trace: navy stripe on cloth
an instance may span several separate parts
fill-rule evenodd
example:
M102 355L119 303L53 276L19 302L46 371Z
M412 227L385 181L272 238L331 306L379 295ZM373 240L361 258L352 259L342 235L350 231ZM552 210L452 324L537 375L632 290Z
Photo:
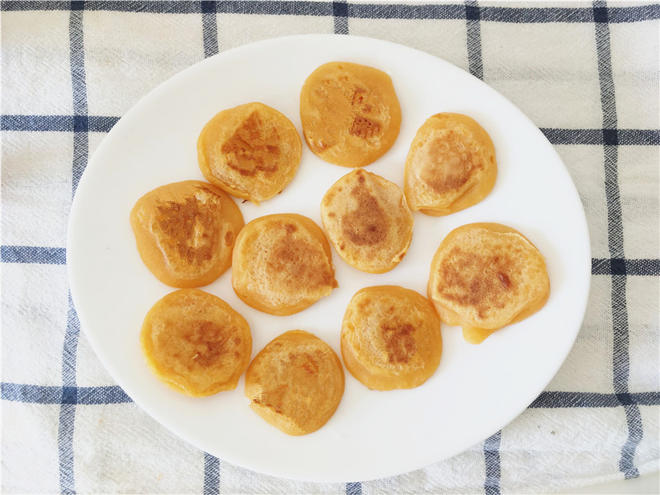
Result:
M481 43L480 18L480 8L476 0L466 0L465 12L468 62L469 72L474 76L483 80L483 69Z
M362 495L362 486L360 482L348 482L350 483L346 483L346 485L345 489L346 495Z
M66 252L65 248L40 247L32 246L25 246L3 245L1 248L1 261L4 263L24 263L47 264L55 264L60 265L66 263Z
M202 21L203 43L204 54L205 58L216 55L219 51L217 16L217 1L203 1L201 3ZM204 495L215 495L219 494L220 488L220 461L217 457L205 452L204 455L204 472L203 491Z
M565 392L545 391L530 404L529 408L598 408L605 407L609 408L622 406L622 403L649 406L660 405L660 392L647 392L627 394L623 397L612 394L581 392Z
M485 440L483 448L485 464L485 473L484 490L486 495L500 495L500 479L501 475L499 450L501 441L501 431L499 431Z
M660 276L660 259L648 259L592 258L592 275L619 275L642 276ZM2 245L1 250L1 262L6 263L62 264L66 264L66 248L41 247L30 246Z
M59 421L58 436L60 486L61 494L75 494L74 458L73 443L75 427L75 409L77 401L76 370L77 352L80 328L80 324L69 293L69 307L67 319L67 326L64 338L62 357L62 402ZM88 112L85 76L83 36L83 2L73 0L70 5L71 10L69 18L70 69L72 82L73 118L74 133L73 138L72 189L72 198L87 163L88 153Z
M8 401L41 404L61 404L65 401L79 405L94 405L132 403L131 398L118 386L75 387L75 394L70 391L65 394L64 387L23 384L8 382L2 382L1 387L1 399ZM544 391L528 406L535 409L544 408L614 408L623 405L636 404L642 406L660 406L660 391L631 393L618 396L612 393L571 392L557 391Z
M618 258L606 259L594 258L592 261L592 275L618 275L651 276L660 276L660 259L624 259Z
M627 397L630 361L629 350L628 318L626 302L626 275L612 274L611 303L613 330L613 388L617 397ZM598 0L593 3L593 15L596 22L595 29L598 68L604 129L617 129L617 120L615 90L612 72L609 19L611 14L604 1ZM608 242L611 259L624 259L623 226L618 178L618 149L616 140L608 139L609 133L604 133L604 152L605 186L608 220ZM634 464L635 449L643 437L643 427L639 407L635 404L621 402L624 408L628 430L628 438L622 449L619 467L626 479L638 477L639 473Z
M594 11L587 7L557 7L553 8L533 7L491 7L480 8L480 20L488 22L523 23L547 23L551 22L574 23L583 23L594 22ZM381 19L465 19L466 13L464 5L457 4L416 5L404 4L354 4L348 3L347 17ZM302 1L298 2L258 0L251 1L237 0L232 1L227 0L217 2L217 13L231 13L273 15L291 15L334 16L334 2L324 2ZM84 3L84 10L98 10L131 12L193 14L202 12L202 3L195 0L161 1L154 0L149 2L127 1L89 1ZM607 7L609 23L626 23L655 20L660 18L660 8L656 3L652 5ZM15 1L7 0L1 3L1 9L5 11L36 10L67 10L72 8L72 2L43 0L31 1Z
M203 37L204 53L204 57L209 57L217 54L219 50L218 42L217 21L217 13L216 15L217 2L213 1L201 1Z
M46 404L60 404L65 403L83 405L96 405L128 403L132 402L131 398L118 386L75 387L75 394L68 390L64 393L65 388L69 389L73 387L44 386L2 382L1 387L1 400L27 403Z
M334 31L335 34L342 34L346 35L349 34L348 21L348 5L346 0L341 0L333 2Z
M204 480L203 491L204 495L218 495L220 486L220 462L218 458L205 452L204 455Z
M119 117L105 116L88 116L80 115L76 116L58 115L1 115L1 129L4 131L36 131L59 132L99 132L104 133L109 132L119 119Z
M1 115L1 130L6 131L36 131L59 132L109 132L120 118L113 116L20 115ZM644 129L577 129L555 128L542 128L540 129L552 144L559 145L579 144L588 145L601 145L614 142L620 146L625 145L660 145L660 130ZM216 18L211 14L205 14L204 28L205 56L210 56L217 53L217 29L214 24ZM474 55L475 68L470 72L478 76L480 64L480 56Z

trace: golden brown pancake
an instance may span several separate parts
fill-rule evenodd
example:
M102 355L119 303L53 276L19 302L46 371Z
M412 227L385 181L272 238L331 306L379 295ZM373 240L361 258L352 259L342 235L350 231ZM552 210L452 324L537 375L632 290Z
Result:
M190 180L162 186L144 195L137 201L130 214L130 220L139 253L144 263L159 280L168 285L180 288L200 287L211 283L229 268L235 239L245 223L240 210L231 198L222 190L205 182Z
M306 80L302 89L300 99L303 134L311 150L322 159L333 164L351 167L363 166L373 162L384 154L393 144L398 136L401 119L401 110L391 79L386 73L371 67L345 62L331 62L318 67Z
M325 342L308 332L299 330L293 330L280 335L268 344L259 352L250 365L246 374L245 395L251 400L250 407L266 421L289 435L304 435L317 430L325 424L336 411L344 391L344 375L342 365L334 351Z
M261 103L253 102L222 111L213 117L204 127L199 137L197 145L199 166L206 179L234 196L258 203L277 195L292 181L301 159L302 149L301 141L295 126L286 116L274 109Z
M321 214L324 227L337 252L348 264L362 271L373 273L381 273L391 270L403 259L412 239L413 225L413 216L408 207L402 191L397 185L375 174L358 169L339 179L326 193L321 204Z
M492 189L496 180L497 170L494 146L488 134L476 121L465 115L452 113L440 113L429 118L419 129L411 145L405 165L405 194L412 210L435 216L447 215L474 205L486 197Z
M249 326L245 319L220 298L197 289L181 289L168 294L157 302L146 315L141 332L141 344L149 365L159 378L176 390L190 396L206 396L235 388L240 377L247 368L251 354L252 340Z
M376 286L362 289L353 296L344 315L341 334L341 350L345 365L354 377L371 389L380 390L405 389L417 387L433 375L439 364L442 351L441 322L429 300L415 291L396 286Z
M311 219L297 214L275 214L261 217L249 222L241 231L237 239L233 255L232 276L232 285L237 295L247 304L261 311L275 315L289 315L303 310L331 292L337 285L334 276L334 268L329 244L322 231Z
M462 326L465 339L472 343L479 343L495 331L505 326L528 317L543 307L549 295L550 286L544 258L538 250L528 239L515 229L497 223L475 223L462 226L450 232L440 245L433 258L428 286L428 294L442 320L450 325Z

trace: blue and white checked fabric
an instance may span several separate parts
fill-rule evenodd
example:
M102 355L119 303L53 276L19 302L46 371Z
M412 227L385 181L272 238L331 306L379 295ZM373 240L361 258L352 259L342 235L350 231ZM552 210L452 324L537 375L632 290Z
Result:
M2 7L2 415L2 488L4 492L130 493L484 493L551 491L618 478L630 478L659 469L659 419L660 404L658 299L660 275L658 209L660 124L658 114L659 4L636 2L576 2L409 4L312 1L181 1L174 2L44 1L2 1ZM255 40L289 34L334 32L384 38L428 51L472 72L511 99L541 128L565 161L585 205L592 242L592 291L584 324L568 359L554 380L523 414L497 434L457 456L415 472L383 480L337 484L298 483L249 472L204 453L179 440L143 413L103 370L87 343L68 294L65 264L66 223L71 200L90 154L122 114L147 92L173 74L215 53Z

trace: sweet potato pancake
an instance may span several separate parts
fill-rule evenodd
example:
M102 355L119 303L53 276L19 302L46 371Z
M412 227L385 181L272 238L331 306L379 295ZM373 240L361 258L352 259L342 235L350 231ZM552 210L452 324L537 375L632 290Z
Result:
M528 317L543 307L549 295L550 285L544 258L538 250L528 239L515 229L497 223L476 223L462 226L450 232L440 245L433 258L428 285L428 294L443 321L449 324L462 326L465 339L473 343L479 343L498 329Z
M351 374L370 389L383 390L415 388L425 382L435 371L439 364L442 351L441 322L429 300L415 291L396 286L376 286L362 289L353 296L344 315L341 334L341 350L345 365Z
M321 229L309 218L295 214L275 214L258 218L248 223L241 231L237 239L233 255L232 272L232 285L237 295L247 304L261 311L276 315L289 315L303 310L331 292L337 285L335 279L330 246Z
M375 174L358 169L339 179L326 193L321 204L322 221L329 238L340 256L353 267L366 272L381 273L391 270L403 259L412 239L413 227L413 215L408 207L402 191L397 185Z
M351 167L355 167L367 165L379 158L392 146L398 136L401 119L401 109L391 79L386 73L371 67L345 62L331 62L318 67L306 80L302 89L300 99L301 118L304 136L311 150L322 159L333 164Z
M435 216L447 215L466 208L479 202L487 196L493 188L497 174L497 168L494 146L487 132L473 119L465 115L452 113L440 113L429 118L419 129L411 145L405 165L405 194L412 210Z
M182 289L168 294L157 302L146 315L141 332L141 344L149 365L160 379L178 391L190 396L206 396L235 388L240 377L247 368L251 354L252 340L249 326L243 317L218 297L197 289Z
M229 268L235 240L244 223L240 210L231 198L222 190L208 183L192 180L169 184L158 188L142 196L136 203L130 214L130 221L136 240L137 248L144 263L155 276L165 284L180 288L200 287L211 283Z
M280 112L261 103L253 102L222 111L213 117L204 127L198 139L197 145L199 166L206 179L234 196L258 203L277 195L291 182L296 173L301 159L302 149L301 140L292 122Z
M245 395L251 400L250 407L260 416L269 423L290 435L302 435L310 433L322 427L336 411L344 391L344 375L342 365L334 351L325 342L308 332L299 330L293 330L280 335L268 344L259 352L250 365L246 374Z

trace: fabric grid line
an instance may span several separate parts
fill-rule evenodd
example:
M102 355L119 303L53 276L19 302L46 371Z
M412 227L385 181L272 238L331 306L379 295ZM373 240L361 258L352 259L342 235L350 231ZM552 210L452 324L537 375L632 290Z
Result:
M201 2L197 0L180 0L175 2L154 0L146 3L134 1L86 1L84 8L91 11L99 10L164 14L170 13L181 14L199 14L209 4L215 4L217 13L280 15L333 16L335 12L335 5L343 2L290 1L272 2L265 0L256 1L228 0L213 2ZM465 19L466 11L464 5L456 4L419 5L411 4L365 4L355 2L346 4L346 9L339 7L350 18L381 19ZM485 6L480 8L480 20L490 22L525 23L541 23L560 22L589 23L594 22L594 13L592 7L517 7ZM656 3L642 6L608 7L608 22L613 23L637 22L641 20L654 20L660 18L660 7ZM8 0L2 3L2 10L9 11L32 10L68 10L77 2L38 0Z
M597 0L587 4L526 5L463 0L453 3L370 3L366 1L295 1L191 0L146 2L9 0L0 5L3 16L3 94L0 122L3 138L1 257L4 287L17 288L15 298L3 291L4 338L20 349L45 337L30 326L59 334L51 365L34 378L27 371L4 364L0 397L3 410L27 420L54 411L52 420L39 419L52 428L54 449L40 448L53 458L53 481L29 490L31 481L3 481L3 491L58 491L68 494L114 490L84 459L82 451L89 453L90 432L101 431L109 410L135 416L132 398L106 378L87 377L90 353L67 287L65 238L29 230L29 219L41 213L50 221L61 213L49 201L50 192L66 183L69 203L95 147L134 100L127 97L116 107L103 97L122 99L121 90L99 84L111 69L103 65L132 56L165 79L173 69L157 65L170 60L180 68L251 40L306 31L383 37L432 52L455 49L455 63L494 86L527 112L564 159L583 200L592 235L592 300L577 344L559 376L530 405L521 417L458 458L387 480L353 480L331 485L299 484L251 473L193 448L186 481L177 490L208 493L249 493L251 489L277 493L344 493L351 495L402 491L423 493L479 491L489 494L575 486L581 482L581 453L608 469L607 477L634 478L660 466L657 412L660 407L660 385L650 369L659 362L651 351L658 337L657 301L651 302L660 283L660 260L657 245L649 241L657 225L657 174L652 168L660 141L660 121L641 118L643 108L658 104L632 99L638 88L658 88L658 67L643 63L641 39L659 23L660 4ZM22 75L34 54L47 53L54 58L41 65L52 105L38 105L44 98L10 98L23 86L37 83ZM574 102L594 96L594 107L581 107L583 119L572 122L538 101L544 98L561 103L566 80L577 87ZM104 21L117 25L139 17L146 34L138 39L123 38L116 44L99 42ZM66 29L50 36L51 50L34 45L26 27L36 19L66 23ZM570 423L609 427L608 451L580 436L579 429L560 431ZM538 62L526 57L526 51L538 48L511 44L512 32L542 46ZM147 33L171 28L172 43L151 48ZM19 441L3 440L3 451L20 457ZM514 472L525 463L525 457L546 463L524 473ZM554 455L563 452L569 460L556 477ZM627 59L622 40L628 41L641 55ZM166 490L148 483L130 488L138 492ZM52 291L60 305L38 299L43 291ZM67 81L66 94L49 85L54 79ZM554 41L573 38L578 41L566 51ZM17 465L3 466L3 479L12 479ZM24 51L10 30L23 31ZM588 363L601 369L603 379L585 369ZM55 178L34 179L61 166ZM66 77L59 73L59 55L66 61ZM139 87L139 79L126 78L126 88ZM3 343L3 360L16 351ZM574 59L580 70L564 69ZM578 447L570 452L563 449L572 441ZM657 53L657 42L644 48ZM127 460L142 454L126 452Z
M108 133L120 117L91 115L85 116L47 115L14 115L4 114L0 122L0 129L4 131L33 131L56 132L95 132ZM565 145L574 144L593 145L614 144L621 146L655 146L660 145L660 131L648 129L577 129L555 128L539 128L553 145ZM207 21L208 28L207 32L211 31L211 21ZM207 43L212 43L211 38Z
M624 259L623 244L623 227L618 179L618 150L615 144L607 143L607 133L617 128L617 122L614 81L613 82L608 14L605 2L601 0L595 0L594 5L594 14L599 77L603 118L604 140L605 189L607 201L608 229L608 240L610 253L613 258ZM629 354L628 318L626 306L626 277L618 274L612 274L612 316L614 336L613 351L613 385L617 396L628 394ZM639 473L634 464L635 449L644 434L639 407L635 404L625 404L622 400L628 427L628 438L622 449L619 467L627 479L638 477Z

